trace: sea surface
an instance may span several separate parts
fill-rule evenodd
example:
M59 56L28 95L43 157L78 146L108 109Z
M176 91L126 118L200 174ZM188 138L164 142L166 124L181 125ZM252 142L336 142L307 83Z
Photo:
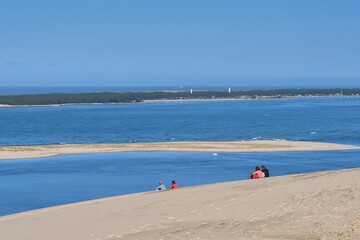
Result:
M301 98L270 100L214 101L164 102L138 104L101 104L30 107L14 107L0 108L0 145L33 145L87 143L110 143L192 141L223 141L265 139L280 139L328 142L360 145L360 97L323 97L321 98Z
M36 107L16 107L0 108L0 145L32 145L78 143L105 143L199 141L224 141L262 139L280 139L340 143L360 146L360 98L352 97L323 97L319 98L303 98L268 100L161 102L141 104L119 104L50 106ZM168 186L174 178L182 187L219 182L247 179L255 166L265 164L270 170L272 176L279 176L289 174L360 167L360 151L334 151L259 153L215 153L179 153L145 152L68 155L34 159L0 160L0 215L4 215L46 207L98 198L153 190L159 180L163 180Z

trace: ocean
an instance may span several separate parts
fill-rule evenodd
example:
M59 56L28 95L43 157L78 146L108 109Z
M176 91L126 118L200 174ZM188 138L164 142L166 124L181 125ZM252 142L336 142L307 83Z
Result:
M195 141L223 141L265 139L279 139L328 142L360 145L360 97L322 97L320 98L299 98L270 100L214 101L163 102L140 104L120 104L49 106L37 107L18 107L0 108L0 145L35 145L85 143L109 143Z
M50 106L40 107L18 107L0 108L0 146L84 143L106 143L196 141L225 141L261 139L280 139L340 143L360 146L360 98L352 97L322 97L266 100L163 102L140 104L119 104ZM270 170L272 176L319 171L360 167L360 151L332 151L260 153L220 153L216 156L211 153L179 153L145 152L68 155L33 159L5 160L0 161L0 215L4 215L57 205L105 197L153 190L159 180L163 180L168 186L173 178L183 187L227 181L242 180L247 179L256 165L266 165Z

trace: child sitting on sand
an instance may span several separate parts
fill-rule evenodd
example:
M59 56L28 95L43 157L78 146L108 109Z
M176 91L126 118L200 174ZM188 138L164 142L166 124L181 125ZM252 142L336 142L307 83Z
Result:
M171 186L168 188L171 189L179 188L178 184L176 184L175 180L173 180Z
M251 172L251 177L249 178L253 179L264 178L265 176L264 171L263 173L257 165L255 169L256 171L252 173Z

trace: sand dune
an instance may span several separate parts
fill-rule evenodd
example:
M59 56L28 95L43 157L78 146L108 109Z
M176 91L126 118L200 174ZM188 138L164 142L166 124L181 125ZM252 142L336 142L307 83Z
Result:
M34 211L2 217L0 219L0 231L2 239L13 240L33 239L40 240L91 240L100 239L105 240L124 239L128 240L145 239L282 239L360 239L360 169L314 173L271 178L223 183L158 192L150 192L96 200Z
M162 151L211 152L264 152L287 151L304 151L327 150L341 150L360 149L360 146L354 146L338 144L317 142L292 141L282 140L257 140L255 141L241 141L219 142L167 142L145 143L115 144L76 144L54 145L32 146L0 146L0 159L28 158L52 156L62 154L88 153L107 152L143 151Z

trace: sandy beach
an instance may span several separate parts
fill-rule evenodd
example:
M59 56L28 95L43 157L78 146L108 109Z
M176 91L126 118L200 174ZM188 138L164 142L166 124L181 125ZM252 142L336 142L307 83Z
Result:
M111 152L142 151L159 151L194 152L265 152L288 151L296 151L347 150L360 149L360 146L355 146L329 143L297 141L277 140L256 140L254 141L241 141L219 142L167 142L145 143L113 144L76 144L54 145L32 146L0 146L0 159L8 159L29 158L53 156L63 154L77 154L88 153Z
M360 206L359 202L360 194L360 169L351 169L338 171L313 173L253 180L249 180L215 184L155 192L149 192L108 198L49 208L6 216L0 218L0 230L2 239L15 240L31 239L42 240L92 240L99 239L106 240L125 239L129 240L144 239L277 239L360 239Z

